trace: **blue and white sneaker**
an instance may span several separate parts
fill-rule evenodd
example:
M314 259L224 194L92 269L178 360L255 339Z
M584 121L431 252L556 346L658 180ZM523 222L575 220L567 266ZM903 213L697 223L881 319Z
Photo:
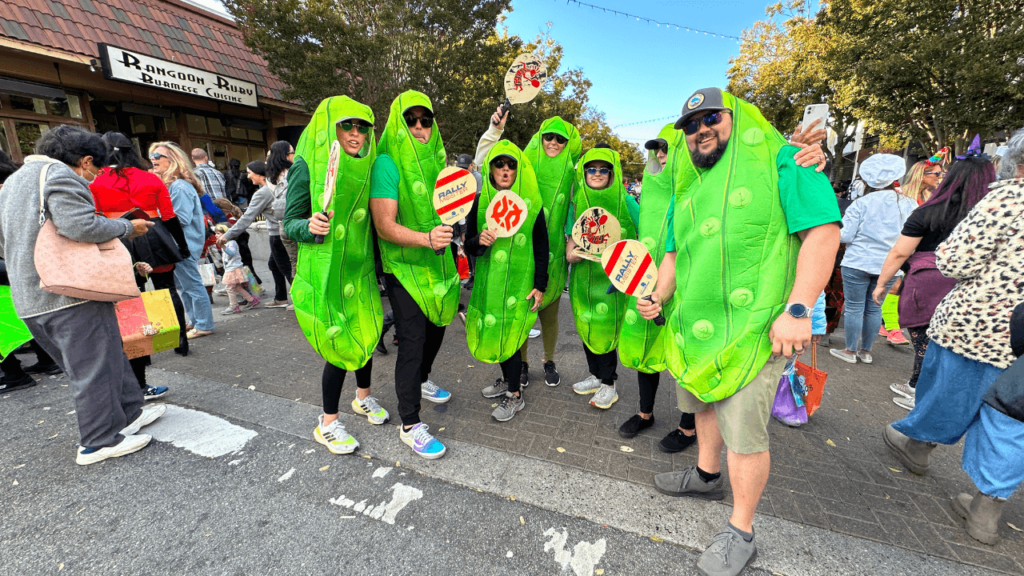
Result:
M451 398L450 392L440 388L429 379L421 384L421 390L422 398L437 404L447 403Z
M443 456L446 451L446 447L428 432L428 426L423 423L418 423L407 431L401 426L399 427L400 431L400 439L414 450L415 453L426 459L437 459Z
M169 391L167 387L163 386L154 387L152 386L147 386L143 392L144 394L144 400L148 401L160 398L168 394Z

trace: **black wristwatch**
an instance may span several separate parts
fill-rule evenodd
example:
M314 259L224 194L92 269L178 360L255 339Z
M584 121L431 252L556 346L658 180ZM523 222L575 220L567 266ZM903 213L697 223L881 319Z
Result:
M811 317L812 310L806 305L799 303L792 303L786 305L785 311L795 318L800 319Z

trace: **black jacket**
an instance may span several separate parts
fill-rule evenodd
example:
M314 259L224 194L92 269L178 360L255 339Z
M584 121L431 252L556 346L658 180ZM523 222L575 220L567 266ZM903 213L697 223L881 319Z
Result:
M1002 373L990 387L983 397L983 402L991 406L998 411L1019 421L1024 422L1024 358L1021 357L1024 352L1024 303L1016 307L1011 316L1010 328L1012 352L1019 357L1007 370Z

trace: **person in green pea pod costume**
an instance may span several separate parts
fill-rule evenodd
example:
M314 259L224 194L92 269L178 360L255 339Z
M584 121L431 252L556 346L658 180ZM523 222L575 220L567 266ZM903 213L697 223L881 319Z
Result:
M467 344L472 355L481 362L500 363L502 375L494 385L481 390L485 398L502 397L492 416L502 422L510 420L525 407L521 386L522 361L521 350L536 319L548 282L548 234L542 200L531 163L513 143L503 139L492 146L483 163L483 186L467 217L466 252L477 257L476 279L467 311ZM486 210L499 190L511 190L527 204L521 227L512 237L498 238L495 230L488 227Z
M455 316L459 302L460 279L450 247L452 228L442 224L432 204L432 195L438 174L445 165L445 151L429 98L420 92L406 91L394 99L378 148L378 155L373 168L370 207L379 239L384 275L400 341L395 370L395 386L401 420L400 439L422 457L430 459L443 457L446 447L433 437L419 417L421 398L436 403L448 402L452 395L429 380L429 373L443 340L445 328Z
M667 368L664 344L665 328L641 318L636 310L636 297L627 296L626 311L620 337L618 352L622 366L636 370L640 399L638 412L620 426L619 433L623 438L632 438L655 423L653 409L661 372ZM664 257L674 201L672 178L673 157L678 151L682 135L671 123L662 128L655 139L647 141L644 147L650 152L643 178L643 190L638 217L638 238L649 251L656 265L660 263ZM669 454L684 450L696 441L694 418L693 413L683 413L678 426L659 442L659 449ZM671 314L673 300L669 298L663 305L665 317Z
M797 146L792 146L765 120L756 107L718 89L706 87L690 96L675 127L685 132L685 149L680 145L672 170L675 199L673 221L652 302L638 301L637 308L643 318L653 319L670 296L676 301L666 326L666 356L670 371L679 382L677 398L680 410L695 413L699 452L697 465L654 476L655 488L663 494L717 500L726 497L720 473L720 450L727 448L733 503L732 518L697 561L698 570L705 574L736 576L756 558L752 520L770 471L767 428L773 399L782 373L811 342L811 308L829 278L840 238L838 204L827 178L809 167L801 167Z
M582 153L582 143L577 129L571 124L557 116L545 120L538 131L531 139L524 150L524 154L533 166L537 176L537 183L543 203L548 232L548 284L551 288L546 291L544 300L538 313L544 350L543 363L546 384L552 387L560 385L560 378L553 358L558 339L559 325L558 319L562 290L566 286L568 270L565 254L565 240L562 228L553 224L563 222L568 214L575 177L575 167ZM522 348L522 384L528 384L527 339Z
M577 215L592 207L602 207L617 218L621 227L621 239L635 239L639 207L634 198L625 192L619 155L605 144L599 144L584 155L578 165L575 192L567 219L565 232L569 237L566 247L566 259L571 265L569 285L571 303L577 331L582 339L590 373L589 377L573 385L573 390L578 394L596 394L589 404L598 408L607 409L619 399L615 387L617 360L616 349L625 314L626 295L617 291L607 292L610 284L600 262L585 260L573 253L576 246L570 234Z
M295 148L295 160L288 174L289 195L282 224L288 236L298 242L299 254L291 294L298 323L311 345L326 361L322 376L323 412L313 437L335 454L350 454L360 445L344 428L338 417L341 390L348 370L355 370L358 389L351 408L374 424L384 424L390 417L370 393L372 354L381 332L382 308L375 277L373 236L369 207L371 171L376 155L373 131L374 116L370 108L345 96L334 96L321 101ZM333 196L328 201L324 198L330 151L334 141L341 146ZM324 236L323 244L314 243L317 235Z

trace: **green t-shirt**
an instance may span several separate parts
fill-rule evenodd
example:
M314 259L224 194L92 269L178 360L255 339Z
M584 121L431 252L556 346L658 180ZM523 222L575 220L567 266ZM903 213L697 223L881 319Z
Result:
M780 199L786 219L789 234L794 234L818 226L835 222L841 222L841 217L832 187L825 175L815 171L814 167L799 167L793 157L800 149L793 146L784 146L777 155L778 184ZM674 210L669 210L668 215L668 223L666 243L666 252L677 251L674 234Z
M639 214L639 206L635 198L632 195L626 194L626 206L630 217L633 222L634 227L638 226ZM575 209L574 204L570 203L567 213L567 218L564 227L564 233L568 236L572 236L572 228L576 220Z
M378 198L398 200L400 176L397 166L393 160L386 154L381 154L377 156L372 169L372 176L370 192L370 199Z

